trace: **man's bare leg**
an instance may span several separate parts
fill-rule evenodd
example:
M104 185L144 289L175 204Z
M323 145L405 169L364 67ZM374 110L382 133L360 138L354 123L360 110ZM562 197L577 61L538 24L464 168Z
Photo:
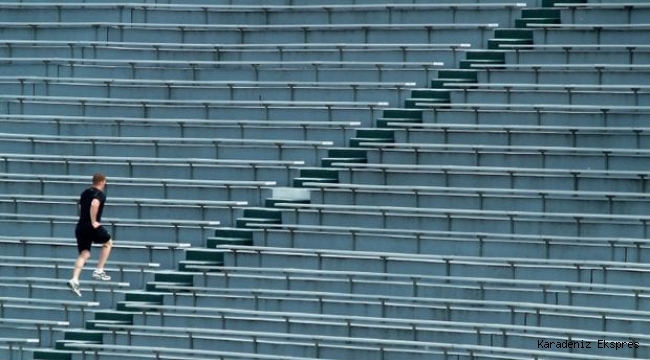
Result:
M87 250L83 250L79 255L76 261L75 262L73 271L72 280L76 283L80 282L79 281L80 275L83 268L86 262L89 258L91 253Z
M90 251L84 249L79 255L75 262L72 277L68 282L68 287L78 296L82 296L79 286L79 280L81 272L86 262L90 256Z
M93 279L107 281L112 278L104 272L104 267L107 261L111 251L113 245L112 240L110 240L103 245L100 254L96 270L93 273Z
M103 244L99 257L97 267L97 271L103 271L106 263L109 257L112 247L113 243L110 239L107 243Z

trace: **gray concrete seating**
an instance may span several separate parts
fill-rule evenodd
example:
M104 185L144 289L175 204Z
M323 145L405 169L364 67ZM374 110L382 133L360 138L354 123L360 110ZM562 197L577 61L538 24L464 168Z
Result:
M500 257L409 254L319 249L310 249L223 245L219 248L230 250L225 257L225 265L233 267L237 266L267 268L283 268L288 263L293 264L301 269L314 270L329 270L359 272L371 272L410 275L428 275L464 277L471 277L481 273L481 277L549 281L560 280L590 283L646 286L647 282L644 278L648 266L644 263L594 260L522 258Z
M141 220L149 219L192 220L208 221L219 220L224 223L234 223L233 210L249 205L246 201L217 201L202 199L162 199L135 197L119 197L111 196L110 211L123 217ZM0 213L10 213L41 214L45 215L52 214L77 214L79 196L55 195L41 195L21 194L5 195L0 193Z
M303 120L307 118L317 121L342 121L343 119L372 118L379 116L380 110L388 105L386 102L291 101L253 100L244 101L214 100L178 100L122 99L35 96L0 95L0 104L8 115L26 115L77 116L144 118L171 118L212 119Z
M450 93L450 102L480 103L513 104L539 104L540 102L550 104L582 105L615 106L637 106L647 104L650 97L650 92L648 88L643 88L626 85L615 88L611 87L600 90L575 88L536 88L532 87L526 88L514 86L506 86L500 89L496 87L479 87L472 89L455 90Z
M218 43L214 44L179 44L171 43L107 41L22 40L2 39L0 43L0 53L5 57L30 58L47 57L62 58L70 57L84 59L106 59L171 60L184 60L189 62L202 61L301 61L317 59L331 61L359 61L366 62L373 61L396 62L414 61L421 62L435 60L453 64L460 58L462 49L472 48L470 44L462 43L451 44L431 43L408 43L402 42L393 44L387 43L317 43L311 42L285 43L235 44Z
M0 339L0 355L9 359L19 358L21 359L27 356L28 354L24 348L33 346L39 343L39 339L35 338L23 337L4 337Z
M153 177L145 178L110 176L110 196L133 198L144 197L159 199L201 200L224 201L245 201L252 205L263 203L264 197L271 187L276 186L277 182L269 181L222 180L215 179L209 180L194 180L171 178L159 178ZM36 195L79 196L80 192L89 186L86 175L73 175L2 173L0 177L0 193L18 195ZM224 167L228 165L220 165Z
M0 59L3 66L0 76L37 76L48 77L54 75L65 77L135 79L145 77L155 80L216 81L288 81L311 82L319 81L338 82L400 82L406 78L418 80L423 87L429 81L435 69L441 67L444 63L434 59L420 62L400 61L391 61L387 62L370 60L366 62L305 60L299 61L220 61L216 60L204 61L170 60L108 59L53 58L33 57L29 58L8 57Z
M182 328L163 326L134 325L121 330L112 326L107 326L115 343L126 345L127 339L132 339L143 346L147 346L146 341L156 341L153 337L159 337L157 341L170 341L188 334L195 340L199 348L210 341L223 343L219 348L226 347L230 344L222 341L227 338L231 342L240 342L239 346L252 346L252 342L257 341L271 346L277 342L287 342L296 347L301 346L309 346L321 349L323 355L330 347L335 348L338 342L347 338L351 347L364 347L368 351L373 351L381 354L382 358L391 358L404 355L398 352L404 346L410 346L414 352L422 343L404 340L374 339L340 337L329 335L306 335L287 333L280 333L269 331L257 331L193 328ZM514 344L523 344L528 340L522 327L504 325L499 327L493 327L493 324L476 323L465 325L457 322L431 321L431 332L440 332L447 331L459 337L479 336L503 338L503 343ZM545 333L545 328L532 329L528 328L528 332L534 332L542 336L555 337L554 329L548 329L549 333ZM462 334L465 327L468 331L471 325L471 330L476 330L478 334ZM597 332L585 333L585 337L597 336ZM329 318L328 325L331 326L337 321ZM439 333L439 338L445 338L445 334ZM364 325L356 324L350 327L361 327ZM376 345L382 348L370 348ZM578 330L573 334L581 334ZM310 320L302 320L306 323ZM390 347L394 349L384 350ZM431 358L432 354L426 354Z
M37 96L95 97L170 100L184 100L215 99L235 101L244 101L257 98L265 100L286 101L315 101L326 99L333 101L347 101L384 102L398 105L408 94L414 84L404 83L358 82L333 83L321 82L286 82L214 81L194 81L148 80L126 79L42 77L28 77L22 78L6 77L0 79L0 94L17 94Z
M581 212L556 212L505 210L474 210L450 208L424 208L389 206L340 205L334 204L287 204L282 205L283 210L282 218L283 222L298 223L308 225L331 225L354 226L359 223L380 228L390 228L401 229L408 228L422 230L447 231L489 232L509 234L582 236L643 237L647 231L648 219L645 215L596 214Z
M612 238L596 236L583 236L507 234L484 232L446 231L432 231L409 229L382 229L378 228L291 224L272 225L271 224L253 226L260 230L253 236L253 243L258 246L297 248L317 248L352 251L375 251L423 254L475 256L502 256L565 259L600 259L604 261L645 262L647 242L644 238ZM328 242L320 241L326 237Z
M127 42L149 42L153 33L158 43L200 43L204 44L223 43L237 44L258 43L290 43L305 42L328 43L398 43L408 38L410 43L423 42L449 43L449 39L478 46L482 45L498 24L474 22L470 23L417 23L413 22L384 24L311 24L307 23L274 25L222 24L190 24L128 23L104 21L68 22L37 21L26 23L25 22L0 22L3 27L5 35L16 40L50 40L59 41L73 39L84 41L96 41L100 40Z
M584 170L574 169L554 169L478 166L432 165L370 164L336 162L332 164L339 169L339 182L344 183L361 183L379 185L440 186L473 187L478 183L490 188L521 189L542 189L600 191L645 192L647 184L648 172L642 171L607 171L588 169Z
M634 1L624 1L618 2L610 1L599 3L573 4L564 4L560 5L562 19L564 23L577 24L591 23L608 24L619 24L623 23L638 24L643 24L647 23L647 17L650 10L646 2Z
M14 21L29 22L35 19L55 20L64 22L112 21L126 23L174 23L179 16L188 24L253 24L280 25L296 23L324 24L375 23L387 24L404 22L427 23L463 23L479 21L502 23L513 23L518 12L524 5L517 2L461 4L449 3L434 4L387 4L339 5L335 4L311 5L284 5L270 4L253 6L249 5L224 4L215 5L181 4L169 5L165 4L101 3L60 3L56 5L46 5L34 6L34 4L24 3L3 6L4 14L0 17L0 21Z
M546 103L574 105L607 105L640 106L648 103L646 98L650 88L645 86L625 85L552 84L500 83L484 83L480 84L447 84L454 89L451 93L451 101L475 103L506 102L510 104L527 103L538 103L542 101ZM536 98L538 102L532 101L530 97Z
M109 154L115 157L136 158L177 158L181 160L194 158L201 159L243 160L248 159L274 161L302 161L314 163L325 154L324 149L332 145L332 141L310 141L274 139L238 139L213 137L189 138L161 137L141 137L119 136L100 137L90 136L62 136L19 134L0 134L2 145L0 149L3 153L11 153L36 155L45 153L49 156L58 155L75 154L79 156L100 156L104 154ZM264 153L264 157L258 156L257 151Z
M56 321L32 319L14 318L4 318L0 320L0 330L10 332L14 335L13 336L20 339L34 339L37 344L41 346L53 346L56 332L69 326L69 322L63 321ZM4 354L5 357L10 358L10 355ZM23 354L23 357L27 357L27 354ZM29 342L34 342L33 340Z
M649 44L648 39L648 33L650 30L647 23L636 24L624 23L613 24L591 23L589 24L531 24L532 27L539 28L533 34L533 42L539 44L570 44L574 43L597 44L620 44L622 35L624 37L624 41L630 44Z
M598 64L620 64L639 65L648 63L649 52L650 48L646 45L622 44L596 45L582 44L550 44L538 45L538 44L522 46L523 45L501 45L502 48L513 51L509 51L504 54L506 63L523 63L540 64L544 63L553 64L587 63Z
M553 104L507 104L485 103L452 103L444 105L429 103L419 103L423 110L423 122L430 123L482 124L491 125L523 125L546 126L569 126L588 127L592 126L609 127L642 127L646 125L645 118L650 110L647 106L579 105ZM503 116L504 112L510 116ZM509 121L509 117L514 119Z
M234 4L232 0L194 0L191 4L202 5L257 5L262 6L267 5L282 6L297 5L304 6L315 5L309 0L243 0ZM149 0L128 1L130 0L62 0L61 3L77 4L90 3L95 3L100 4L104 3L111 4L148 4ZM374 4L385 5L385 0L329 0L327 4L336 5L363 5ZM477 3L484 4L489 4L493 3L500 4L509 4L500 0L458 0L453 4L468 4L471 6ZM431 4L430 0L396 0L391 3L398 4ZM537 0L527 0L519 2L532 6L541 6L541 1ZM182 5L187 5L187 3L181 0L168 0L163 4ZM22 0L21 3L38 3L38 0ZM13 3L16 1L8 0L2 0L0 3Z
M650 109L635 107L608 107L587 106L577 107L558 105L543 105L539 104L531 105L521 104L510 107L493 104L472 104L468 106L461 104L451 104L447 107L435 107L423 113L423 123L430 123L478 125L527 126L574 126L578 128L585 127L644 127L648 124L645 120Z
M612 311L610 316L600 313L602 308L574 307L575 313L569 314L570 307L504 302L459 302L454 304L452 300L441 299L429 309L419 309L434 314L424 319L403 319L387 317L353 316L305 313L287 310L279 311L256 311L227 308L206 308L171 306L153 306L152 309L163 309L134 315L134 325L182 327L192 324L196 327L210 327L210 321L213 327L222 327L227 324L231 329L248 330L286 332L288 328L293 332L318 336L347 336L351 338L375 339L385 332L386 328L393 328L389 340L410 340L417 337L418 341L436 343L444 347L453 342L453 335L444 336L443 330L430 325L436 324L436 320L456 321L470 314L476 317L474 323L495 322L494 318L501 318L504 325L527 325L531 327L544 326L542 323L554 318L565 318L562 322L566 324L572 321L576 328L582 330L602 329L606 324L616 338L625 332L625 321L615 316L618 311ZM647 318L638 312L632 311L620 311L621 315L639 316L634 329L628 336L641 332L647 324ZM445 319L440 318L439 309L446 307L455 314ZM520 351L531 350L529 345ZM436 337L446 339L437 342ZM524 347L526 342L522 342L520 346ZM513 351L519 346L512 346ZM491 345L498 348L498 344ZM473 344L464 346L477 346Z
M611 302L618 309L641 310L645 307L647 288L636 285L605 284L553 279L548 280L500 278L496 277L414 274L404 274L364 271L357 272L344 270L316 270L279 267L233 267L223 266L220 271L197 275L193 287L173 285L161 287L172 293L165 298L165 304L187 305L194 300L208 306L212 296L234 296L247 299L252 308L260 310L253 304L257 297L292 296L316 302L348 297L366 300L370 299L384 307L389 305L386 301L390 299L407 302L416 299L456 298L482 300L511 301L557 305L570 305L598 307ZM413 318L412 314L404 318ZM340 312L346 309L336 309Z
M368 158L335 160L330 170L338 175L337 183L305 182L311 203L277 202L282 224L238 229L238 212L263 205L304 171L319 165L333 147L348 147L358 131L384 122L385 111L402 106L409 91L430 87L443 67L450 68L519 20L523 9L550 5L550 1L463 0L459 3L403 0L388 5L377 0L330 0L327 5L301 0L183 1L64 0L59 5L27 1L0 4L3 40L0 44L0 124L0 247L0 289L12 319L27 311L35 318L61 318L61 308L36 302L46 298L58 304L71 296L64 282L72 266L76 198L98 168L109 176L108 201L103 221L116 239L114 266L149 262L161 265L153 269L110 270L122 283L96 285L84 271L83 289L102 309L71 312L64 328L39 338L46 346L71 350L50 358L112 360L131 358L167 360L356 358L488 360L637 358L650 356L648 305L648 221L644 206L650 173L646 170L647 69L644 64L647 26L637 12L624 8L639 24L625 24L618 9L593 9L583 24L566 22L573 5L561 8L564 24L531 26L536 45L508 51L506 65L477 66L478 84L451 89L451 104L420 105L422 124L388 124L396 138L383 143L359 142ZM558 351L538 348L537 339L639 341L639 348L616 351ZM219 246L209 240L229 231L253 238L253 245ZM102 343L58 342L64 336L87 331L89 326L101 330ZM224 264L186 264L196 247L224 256ZM100 319L110 313L133 319L118 325ZM594 22L608 10L617 15L607 25ZM551 48L578 42L592 46L579 49ZM18 337L37 338L29 328ZM7 348L0 335L0 358ZM151 296L162 302L132 300ZM165 280L184 277L184 284Z
M103 226L106 226L114 239L151 239L156 242L171 242L180 243L203 244L205 240L214 233L214 228L219 226L220 222L216 220L208 221L191 220L147 219L140 220L128 218L111 217L107 214L102 219ZM25 236L48 237L70 237L73 232L77 219L77 215L55 215L51 214L43 215L17 214L2 213L0 217L0 222L3 236Z
M645 214L644 205L647 200L646 194L637 192L585 191L570 191L535 189L506 189L479 187L428 186L349 184L315 183L308 182L303 185L311 189L311 202L318 204L363 205L385 205L433 208L451 208L485 210L493 210L497 209L508 210L562 212L577 212L609 214Z
M74 251L68 256L63 258L36 256L38 257L18 256L0 256L0 277L41 277L43 278L52 277L60 279L67 279L72 272L74 265L73 261L75 253ZM129 283L135 286L140 286L144 284L146 277L145 272L154 270L159 268L161 264L138 261L132 262L115 260L105 269L113 274L113 281L123 283ZM88 265L96 264L96 259L90 259Z
M313 162L305 162L290 160L284 160L218 159L144 157L136 158L113 156L69 156L65 158L55 155L24 155L12 153L0 155L0 162L3 173L30 174L45 174L71 176L79 176L97 171L98 166L117 178L122 177L169 179L180 181L193 181L200 186L209 185L211 181L215 181L223 188L228 189L245 186L256 188L265 187L276 184L289 184L291 180L291 174L298 174L296 167ZM238 199L228 194L230 200Z
M136 262L157 263L162 268L174 268L180 260L184 259L184 250L190 247L191 243L179 243L161 242L138 240L119 239L114 242L112 250L114 258L129 262ZM48 237L8 236L0 236L0 242L3 248L3 255L12 256L37 257L46 254L51 257L67 258L76 253L76 243L72 240L73 234L64 238ZM94 252L99 250L100 245L95 245Z
M562 126L544 126L507 124L497 125L442 123L412 123L408 124L388 123L389 126L401 129L395 132L395 142L402 142L424 143L428 141L443 144L465 143L474 144L480 143L494 145L531 145L538 144L547 146L623 148L636 149L647 148L646 143L649 129L645 127L632 127L616 126L602 127L594 125L590 126L585 126L566 124Z
M8 133L68 136L90 135L99 136L120 136L125 133L133 137L137 136L148 137L154 136L174 138L182 138L186 137L195 138L218 136L224 138L275 139L313 141L327 141L338 140L342 143L346 143L354 134L356 128L363 125L370 126L373 119L360 117L359 121L341 121L279 120L268 121L262 120L234 120L230 119L218 120L206 120L182 118L173 119L161 118L156 119L78 116L18 115L2 115L2 122L8 125L4 130Z
M646 79L648 75L648 69L645 64L635 64L631 65L615 64L551 64L539 63L537 64L509 64L499 67L482 67L478 65L472 66L485 71L478 72L478 82L512 83L565 84L626 85L647 85Z
M582 170L607 170L644 171L645 167L643 159L646 155L646 149L594 148L588 147L522 146L474 145L464 144L396 143L362 143L362 145L373 149L368 154L368 162L373 163L427 165L493 166L498 166L504 162L511 166L523 168L552 168Z

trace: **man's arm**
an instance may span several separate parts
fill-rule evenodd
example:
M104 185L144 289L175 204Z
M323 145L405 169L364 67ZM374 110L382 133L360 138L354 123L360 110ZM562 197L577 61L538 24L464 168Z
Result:
M100 201L97 199L93 199L90 206L90 218L91 224L93 228L98 228L101 224L96 220L97 218L97 214L99 210L100 205Z

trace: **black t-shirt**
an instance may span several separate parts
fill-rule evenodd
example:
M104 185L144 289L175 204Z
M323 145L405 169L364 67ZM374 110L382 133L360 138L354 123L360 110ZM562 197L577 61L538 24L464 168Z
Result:
M106 198L105 194L100 190L94 187L90 187L82 192L79 200L80 210L79 218L78 223L78 227L85 228L92 228L90 216L90 212L91 204L94 199L98 199L100 203L96 217L96 221L100 223L104 205Z

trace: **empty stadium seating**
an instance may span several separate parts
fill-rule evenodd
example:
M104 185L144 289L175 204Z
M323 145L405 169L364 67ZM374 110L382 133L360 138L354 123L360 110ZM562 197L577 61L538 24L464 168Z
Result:
M63 0L52 3L0 0L0 329L0 359L66 360L361 359L519 360L528 359L641 359L650 357L648 202L649 26L647 1L555 0L502 1L364 0ZM66 287L77 252L74 237L78 197L96 171L108 175L107 202L102 221L116 241L106 268L113 280L105 282L90 279L99 246L82 274L80 299Z

